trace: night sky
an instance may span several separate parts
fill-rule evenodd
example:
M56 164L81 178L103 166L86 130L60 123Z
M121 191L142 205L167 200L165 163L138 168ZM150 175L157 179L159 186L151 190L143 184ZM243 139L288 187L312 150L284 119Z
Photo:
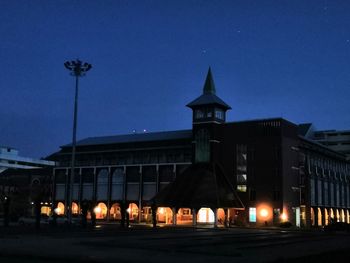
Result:
M210 1L171 0L147 1L119 1L87 0L83 1L35 0L0 0L0 88L1 92L0 115L0 144L17 148L21 155L32 157L44 157L58 150L60 146L71 142L73 117L74 79L62 64L67 60L80 59L90 63L94 66L80 82L78 129L78 140L87 137L132 133L134 129L140 133L144 128L149 132L191 128L191 110L184 106L201 94L208 67L212 69L218 95L233 108L228 113L228 121L281 117L295 123L312 122L317 129L350 129L350 1L295 0L285 1L244 0Z

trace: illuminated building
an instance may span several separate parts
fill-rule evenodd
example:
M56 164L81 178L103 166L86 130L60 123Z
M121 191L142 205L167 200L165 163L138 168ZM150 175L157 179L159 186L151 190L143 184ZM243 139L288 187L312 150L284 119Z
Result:
M194 224L211 223L217 225L223 225L228 222L239 225L269 226L278 225L282 222L290 222L296 226L319 226L327 224L332 220L349 222L349 185L350 167L344 154L332 150L306 137L300 131L303 127L280 118L233 122L226 122L226 111L232 108L217 96L213 79L209 70L204 86L202 95L187 105L193 112L192 129L186 130L87 138L77 142L76 161L76 170L73 189L73 207L79 207L84 202L88 202L91 211L95 210L97 219L120 220L127 211L131 222L152 223L152 208L156 211L157 223L172 224ZM64 145L61 150L49 157L60 164L54 169L54 188L53 195L54 203L63 214L68 192L71 152L71 145Z
M33 213L34 205L34 201L40 197L40 201L42 209L41 212L47 214L50 212L51 189L52 168L55 164L54 162L45 160L25 157L19 155L17 150L13 148L0 146L0 214L2 214L3 202L4 198L8 198L10 201L10 215L12 220L24 215Z

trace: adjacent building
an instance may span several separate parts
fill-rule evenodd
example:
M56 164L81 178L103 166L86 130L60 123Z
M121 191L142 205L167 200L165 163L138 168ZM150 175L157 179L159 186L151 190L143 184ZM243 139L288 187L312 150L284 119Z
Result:
M34 203L39 197L42 204L42 213L49 214L51 207L50 202L52 194L51 188L52 186L52 173L55 162L51 161L26 157L20 156L18 150L11 147L6 147L2 146L0 149L0 214L2 214L2 204L5 200L10 203L10 216L14 220L20 216L33 213Z
M298 227L322 226L334 221L350 222L349 211L350 207L349 192L350 167L345 155L317 142L306 135L307 127L295 124L280 118L233 122L226 122L226 112L232 108L216 95L216 91L212 75L209 68L202 95L186 105L192 110L192 128L187 130L135 134L89 138L78 141L76 150L75 177L70 185L71 153L72 149L71 145L62 146L60 150L49 157L59 164L54 168L53 177L54 184L52 197L53 207L58 214L65 214L69 208L74 213L79 213L82 204L87 202L98 220L120 220L125 217L131 221L148 223L152 221L152 211L158 223L171 224L205 224L224 225L228 224L266 226L278 225L282 222L289 222ZM72 205L67 203L70 187L73 187Z

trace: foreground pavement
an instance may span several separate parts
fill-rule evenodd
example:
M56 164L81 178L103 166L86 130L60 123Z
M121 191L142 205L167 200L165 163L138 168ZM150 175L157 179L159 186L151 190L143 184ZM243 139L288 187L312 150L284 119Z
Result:
M237 228L223 229L180 227L170 228L166 227L154 229L146 227L132 227L128 229L121 229L116 225L99 225L95 228L83 229L76 227L69 228L61 227L53 229L47 227L37 231L30 227L13 227L6 229L0 227L0 262L121 262L293 262L297 261L302 262L325 262L350 256L350 235L346 233L327 233L320 231L298 231L278 229L257 229Z

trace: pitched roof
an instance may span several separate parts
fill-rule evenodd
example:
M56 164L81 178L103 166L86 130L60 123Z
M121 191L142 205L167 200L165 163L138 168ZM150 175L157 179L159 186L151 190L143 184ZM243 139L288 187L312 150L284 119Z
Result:
M196 106L208 105L215 104L222 107L227 110L232 108L216 95L216 91L214 82L211 71L211 70L210 66L209 68L206 79L203 89L203 94L185 106L192 108Z
M304 124L299 124L298 127L298 134L305 137L309 137L307 136L309 132L312 128L312 123L302 123Z
M170 184L157 194L151 201L158 206L163 206L181 208L181 207L192 208L210 207L211 208L245 208L228 179L221 168L218 164L200 163L191 165Z
M149 132L143 133L139 133L123 135L110 136L92 137L87 138L81 140L77 142L77 146L100 145L112 144L127 143L139 142L160 141L170 140L189 139L192 137L192 130L176 130L178 131L155 132L147 133ZM71 147L71 144L68 144L61 147Z

